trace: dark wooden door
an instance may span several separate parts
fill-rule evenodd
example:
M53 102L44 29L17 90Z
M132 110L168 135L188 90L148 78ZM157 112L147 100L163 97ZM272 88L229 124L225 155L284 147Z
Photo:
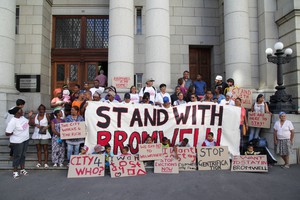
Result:
M190 47L189 50L189 65L190 77L192 80L196 80L197 73L198 74L202 74L202 76L203 80L207 83L207 87L210 88L211 86L211 48L194 47Z

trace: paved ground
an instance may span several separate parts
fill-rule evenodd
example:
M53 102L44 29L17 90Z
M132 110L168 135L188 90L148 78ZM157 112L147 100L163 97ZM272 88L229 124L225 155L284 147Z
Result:
M300 165L293 165L289 170L282 169L278 166L271 168L268 173L246 173L226 171L207 171L183 172L177 175L163 175L150 172L145 176L139 177L131 177L115 179L111 179L110 176L96 178L66 179L67 170L31 170L28 177L22 177L16 181L12 177L12 172L8 170L0 170L0 200L17 200L21 199L32 200L54 199L57 200L61 199L66 200L70 199L75 200L95 199L108 200L124 200L153 199L158 200L162 199L177 200L203 199L234 200L241 200L269 199L274 200L278 199L283 200L300 200Z

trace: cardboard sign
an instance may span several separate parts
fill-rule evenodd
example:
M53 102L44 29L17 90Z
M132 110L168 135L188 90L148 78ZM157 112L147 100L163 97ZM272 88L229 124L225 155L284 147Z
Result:
M178 160L174 158L170 157L165 157L159 160L155 160L154 163L154 173L161 173L174 174L178 174L179 172L178 164Z
M250 109L252 105L252 91L248 89L238 88L233 88L231 91L233 96L232 97L233 101L234 100L239 97L240 99L241 97L242 102L241 102L243 107L248 108Z
M68 172L68 178L76 178L91 177L95 177L104 176L105 172L105 157L104 155L96 154L93 154L89 155L71 155Z
M131 82L132 82L131 78L129 77L113 77L112 80L112 85L116 87L117 88L130 88L132 84Z
M65 123L61 123L60 126L60 131L61 139L69 139L84 138L86 137L86 133L85 122L69 122Z
M192 171L196 170L196 151L195 147L177 147L177 151L179 166L179 171Z
M268 168L267 159L266 155L241 155L239 156L233 156L231 171L235 171L254 172L268 172Z
M133 176L137 176L146 175L146 171L143 162L142 162L138 160L138 156L128 155L130 156L115 156L110 158L110 169L111 177L114 178L124 177Z
M198 147L197 149L198 163L198 170L225 170L230 169L230 164L229 160L228 147L226 146L219 146L217 147Z
M248 115L248 122L250 127L268 128L270 128L271 124L271 114L267 113L263 113L249 112Z
M158 143L154 144L139 144L139 160L144 161L154 160L158 160L163 158L162 148L162 144L161 143Z

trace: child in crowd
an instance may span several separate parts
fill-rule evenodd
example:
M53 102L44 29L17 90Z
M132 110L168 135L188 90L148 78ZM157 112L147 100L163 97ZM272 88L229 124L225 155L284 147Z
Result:
M112 153L110 144L107 144L105 147L104 156L105 154L105 167L108 168L109 168L109 158L114 156L113 151ZM127 152L128 154L128 151Z
M63 102L68 103L72 102L70 100L70 92L67 88L63 90Z
M254 149L253 145L248 145L247 150L245 153L245 155L257 155L261 153L259 152L255 152Z
M103 153L102 146L98 144L94 147L94 152L91 154L102 154Z
M129 147L131 146L128 145L124 147L121 151L121 156L124 156L131 155L129 152Z
M214 140L214 136L213 132L209 132L206 139L202 144L202 146L212 147L213 146L219 146L219 144Z
M162 146L163 148L167 148L170 147L170 141L167 137L163 137L162 142Z
M86 155L89 149L89 147L85 145L81 148L81 151L79 155Z
M148 134L145 140L145 144L152 144L153 142L152 137Z

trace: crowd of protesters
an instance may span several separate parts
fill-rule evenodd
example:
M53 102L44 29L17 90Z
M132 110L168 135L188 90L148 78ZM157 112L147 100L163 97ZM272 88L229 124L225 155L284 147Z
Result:
M251 145L246 148L247 152L243 147L244 142L243 138L249 131L249 141L260 137L260 128L252 128L248 131L247 110L241 106L241 98L232 99L232 89L237 87L231 77L224 82L223 77L219 75L215 77L215 84L210 89L202 78L202 74L198 74L196 80L190 80L188 71L184 71L183 76L178 79L178 84L172 94L167 93L167 85L163 83L159 84L159 89L153 86L154 80L151 78L147 79L144 87L140 88L139 93L134 85L131 87L128 93L125 93L123 100L118 94L114 86L107 86L107 79L102 70L100 75L95 78L93 86L90 88L88 84L84 83L82 88L77 84L70 88L66 85L61 88L56 88L53 92L53 98L50 104L52 109L51 113L46 113L46 107L42 104L38 107L36 115L31 111L28 115L28 119L23 116L23 108L26 102L19 99L16 103L17 105L9 110L6 119L7 126L6 135L10 136L10 142L12 147L13 161L13 177L17 179L20 176L17 170L20 165L21 170L20 173L24 175L29 174L25 169L25 156L27 149L29 138L29 126L33 126L34 130L32 137L37 149L37 154L38 162L36 165L37 168L43 167L48 169L48 148L49 140L51 139L53 167L60 167L64 166L65 156L65 151L67 151L67 161L69 161L71 155L83 154L88 151L89 147L83 145L85 139L70 139L65 141L60 139L60 123L67 122L77 122L84 121L86 108L88 105L88 101L97 101L128 104L150 104L168 109L172 107L193 102L215 103L221 105L236 106L241 108L240 130L241 136L241 141L240 150L241 154L252 154ZM284 168L289 168L289 163L288 158L290 147L293 141L294 133L294 129L292 123L286 119L285 113L280 113L280 121L275 124L274 142L277 146L276 148L277 152L285 161ZM268 105L264 100L264 96L259 94L251 109L252 112L269 113ZM108 162L108 157L113 156L110 145L108 143L104 148L97 144L94 148L94 153L104 153ZM218 146L213 137L211 132L201 146ZM122 155L128 155L128 146L122 149ZM165 137L162 145L166 146L171 145ZM187 144L188 140L186 138L179 144ZM42 161L42 150L44 154L44 161ZM149 138L144 142L148 142Z

